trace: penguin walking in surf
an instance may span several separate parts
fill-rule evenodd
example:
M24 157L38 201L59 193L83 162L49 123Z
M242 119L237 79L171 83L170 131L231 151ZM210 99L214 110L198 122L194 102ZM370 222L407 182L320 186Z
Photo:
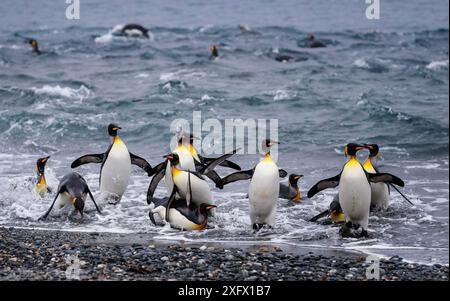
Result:
M100 191L107 194L109 196L116 202L120 201L128 185L131 173L131 164L136 165L144 170L150 176L152 176L154 172L150 164L144 159L129 152L127 147L123 141L118 135L118 131L122 128L114 124L110 124L108 127L108 133L112 140L112 143L106 152L101 154L91 154L85 155L77 159L71 164L71 168L75 168L81 165L89 163L101 163L100 176Z
M33 52L39 55L40 54L42 53L39 48L39 47L38 43L36 39L30 39L29 38L28 43L31 45L32 49Z
M50 207L47 211L40 219L45 219L50 213L55 204L58 209L62 209L68 206L74 206L75 210L79 212L83 218L83 212L87 195L89 195L95 206L97 211L101 214L101 212L95 201L93 196L84 178L79 174L74 172L70 172L62 178L60 182L57 190L56 195Z
M153 209L150 211L149 216L152 223L156 226L157 224L154 218L154 214L158 214L160 219L165 221L170 224L171 227L183 230L202 230L206 228L208 221L209 211L217 207L211 204L201 203L198 207L193 201L188 205L186 199L175 199L175 196L179 189L175 186L170 197L167 197L160 199L153 198L151 201L154 205Z
M52 193L51 189L48 186L45 177L45 167L47 162L50 157L51 156L49 156L38 159L36 165L37 179L35 187L37 193L42 197L43 197L48 193Z
M342 236L346 237L351 235L352 228L356 230L362 227L361 236L368 237L368 222L371 200L371 189L370 182L377 183L382 182L394 184L403 187L404 183L401 179L393 175L386 173L377 173L371 174L366 172L364 168L355 156L357 152L365 148L365 146L353 143L349 143L345 148L345 157L350 156L350 158L337 176L319 181L308 192L308 198L312 198L317 193L325 189L339 186L339 201L346 218L346 222L341 231Z
M249 186L249 214L253 230L258 230L265 226L273 227L275 221L276 207L280 190L279 177L284 177L288 174L284 170L280 170L276 164L272 159L270 153L271 147L280 143L266 138L262 143L262 150L265 154L264 158L253 169L249 170L236 172L225 177L221 180L224 186L235 181L252 179Z

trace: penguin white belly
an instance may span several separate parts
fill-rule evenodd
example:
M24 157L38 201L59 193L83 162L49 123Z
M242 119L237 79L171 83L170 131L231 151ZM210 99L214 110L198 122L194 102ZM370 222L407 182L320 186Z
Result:
M200 230L204 228L204 225L199 225L191 221L183 215L177 210L173 208L171 208L169 212L169 221L171 225L171 226L182 229L187 230ZM158 207L152 210L152 213L157 213L162 221L165 219L166 212L166 208L162 206L158 206Z
M114 194L118 196L120 200L128 185L130 177L131 171L131 160L129 152L125 144L121 141L115 141L113 145L103 166L101 173L101 177L100 188L101 192L105 192Z
M174 184L173 182L172 169L171 163L172 162L168 161L166 167L164 178L164 181L168 195L170 195L172 192Z
M182 170L196 171L194 159L192 155L187 148L183 147L178 147L172 152L175 153L179 156L180 166Z
M69 194L65 192L60 194L55 204L56 208L60 210L62 210L72 205L73 205L73 203L72 199Z
M214 205L210 188L208 184L205 180L200 179L196 176L191 174L190 177L192 194L191 201L198 206L199 206L203 203L207 204ZM182 198L186 198L187 193L189 188L188 187L188 173L186 172L178 171L174 176L174 182L178 189Z
M261 161L256 167L249 188L250 218L252 223L273 225L275 220L275 215L279 192L279 174L277 165L272 162L267 162Z
M389 192L387 184L383 183L370 183L371 187L371 205L375 206L376 208L383 209L387 209L389 206Z
M341 175L339 185L339 201L347 220L359 225L364 229L367 230L371 198L371 188L364 171L362 167L359 163L350 163L351 164L346 165Z

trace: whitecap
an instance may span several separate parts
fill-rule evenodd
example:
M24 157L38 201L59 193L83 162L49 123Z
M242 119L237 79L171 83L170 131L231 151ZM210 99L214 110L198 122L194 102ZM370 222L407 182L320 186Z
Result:
M67 98L82 100L89 97L91 94L91 92L86 86L82 85L77 89L72 88L68 87L62 87L58 85L55 86L45 85L44 86L40 88L32 87L31 89L34 93L42 95L43 94L53 96L61 96Z
M429 63L426 67L427 69L434 70L438 70L446 68L448 68L449 64L449 60L447 59L448 60L438 61L433 61Z

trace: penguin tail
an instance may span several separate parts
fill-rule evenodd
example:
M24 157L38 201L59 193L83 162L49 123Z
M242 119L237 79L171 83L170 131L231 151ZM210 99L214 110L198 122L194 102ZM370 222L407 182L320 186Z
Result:
M315 216L308 221L312 222L315 222L321 218L326 216L329 215L330 211L328 209L324 211Z

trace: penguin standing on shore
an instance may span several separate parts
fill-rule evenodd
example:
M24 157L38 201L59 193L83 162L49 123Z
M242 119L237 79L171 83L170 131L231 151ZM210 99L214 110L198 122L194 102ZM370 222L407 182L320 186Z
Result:
M57 208L60 209L73 205L76 211L78 211L83 218L83 212L86 198L88 194L92 200L98 212L101 213L85 180L82 176L74 172L70 172L62 178L59 184L57 192L55 197L50 207L41 219L45 219L49 214L56 203Z
M251 223L254 230L258 230L267 225L269 227L273 227L275 221L276 207L279 195L280 188L279 177L284 177L288 174L283 170L279 170L277 165L272 159L270 153L271 147L280 143L266 138L262 143L262 150L265 154L264 159L259 162L253 170L240 171L227 176L222 179L222 184L225 185L237 181L251 179L249 187L249 211Z
M51 189L47 186L47 183L45 177L45 166L50 156L49 156L42 158L38 159L36 164L37 178L36 184L35 188L37 193L42 197L44 197L46 193L51 193Z
M302 175L290 174L288 180L288 185L284 184L285 183L280 183L280 187L279 198L286 199L291 201L295 203L300 203L302 198L300 190L298 186L298 180L304 176Z
M341 172L337 176L319 181L308 192L308 198L312 198L317 193L327 188L331 188L339 186L339 201L346 218L346 222L341 231L342 236L351 236L351 229L357 230L362 227L361 236L368 236L367 230L371 199L371 191L370 182L378 183L381 182L391 183L403 187L405 183L396 176L386 173L379 173L371 174L366 172L361 164L356 158L356 153L366 147L358 144L350 143L345 147L345 157L350 156L350 158L344 166Z
M144 159L129 152L124 142L118 137L118 131L122 128L114 124L110 124L108 127L108 133L112 140L112 143L106 152L102 154L93 154L85 155L75 160L71 165L72 169L81 165L89 163L101 163L100 178L100 191L109 195L117 202L119 202L128 185L131 173L131 164L138 166L147 172L148 176L152 176L154 172L150 164Z

